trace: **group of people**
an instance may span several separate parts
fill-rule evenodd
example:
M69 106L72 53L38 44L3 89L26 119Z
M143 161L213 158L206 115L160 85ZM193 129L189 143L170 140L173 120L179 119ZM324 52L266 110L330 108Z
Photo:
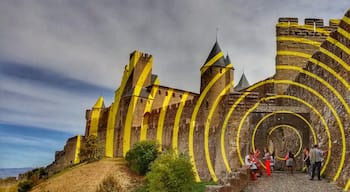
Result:
M263 166L259 159L260 153L261 153L259 149L257 149L254 151L249 153L245 158L245 164L250 173L253 180L256 180L256 177L259 177L263 175ZM271 154L266 147L264 150L263 160L265 161L264 166L266 170L266 173L269 177L271 174L271 170L275 169L274 168L275 163L275 159L274 152Z
M323 149L322 151L316 143L310 151L309 148L305 148L303 152L304 152L304 155L303 160L306 166L306 173L311 176L310 180L313 180L315 176L316 172L317 174L318 180L321 180L321 169L325 154L326 154L328 150L323 151Z
M256 177L262 176L264 167L267 175L270 176L273 169L274 171L275 161L275 156L274 152L270 153L268 149L264 147L264 153L263 158L264 162L259 161L259 156L261 152L257 149L249 153L245 158L245 164L247 169L250 173L253 180L256 180ZM306 166L306 172L311 176L310 180L313 180L316 174L319 180L321 180L320 174L324 155L327 151L324 151L319 148L317 144L311 149L307 148L304 149L304 155L303 160ZM286 165L288 173L293 174L293 170L295 165L295 155L290 150L286 155L284 160L285 160Z

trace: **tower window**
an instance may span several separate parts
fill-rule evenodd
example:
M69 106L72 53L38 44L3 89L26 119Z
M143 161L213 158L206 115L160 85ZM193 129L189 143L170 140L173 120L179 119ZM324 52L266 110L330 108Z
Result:
M161 95L161 90L160 91L159 89L158 94Z

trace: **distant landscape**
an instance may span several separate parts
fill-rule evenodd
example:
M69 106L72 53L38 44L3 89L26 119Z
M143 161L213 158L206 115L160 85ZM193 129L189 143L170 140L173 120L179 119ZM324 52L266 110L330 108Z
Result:
M14 177L18 177L18 174L27 172L28 171L34 169L32 168L29 167L25 168L0 168L0 178Z

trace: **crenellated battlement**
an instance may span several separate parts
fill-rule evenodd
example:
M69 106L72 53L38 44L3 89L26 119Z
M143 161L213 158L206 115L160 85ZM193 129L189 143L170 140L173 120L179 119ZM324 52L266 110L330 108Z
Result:
M153 56L150 54L141 52L141 58L147 60L151 58Z
M328 26L326 25L324 25L324 19L316 18L305 18L303 24L299 24L298 21L299 21L298 18L294 17L282 17L278 19L278 24L276 25L281 25L286 24L292 26L298 25L302 26L305 25L319 27L336 27L339 25L340 21L340 19L330 19L329 22Z
M278 22L281 23L294 23L298 24L298 18L294 17L282 17L278 19Z

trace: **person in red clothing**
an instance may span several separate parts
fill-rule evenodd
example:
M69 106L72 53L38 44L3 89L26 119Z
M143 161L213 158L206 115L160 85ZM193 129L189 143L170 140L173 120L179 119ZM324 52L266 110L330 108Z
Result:
M271 155L267 148L265 146L264 151L264 156L263 158L265 161L266 172L269 177L271 175L271 171L270 166Z
M254 153L254 155L252 161L256 164L258 171L259 175L257 176L259 177L263 175L262 168L262 166L258 158L260 154L260 150L258 149L256 149Z

